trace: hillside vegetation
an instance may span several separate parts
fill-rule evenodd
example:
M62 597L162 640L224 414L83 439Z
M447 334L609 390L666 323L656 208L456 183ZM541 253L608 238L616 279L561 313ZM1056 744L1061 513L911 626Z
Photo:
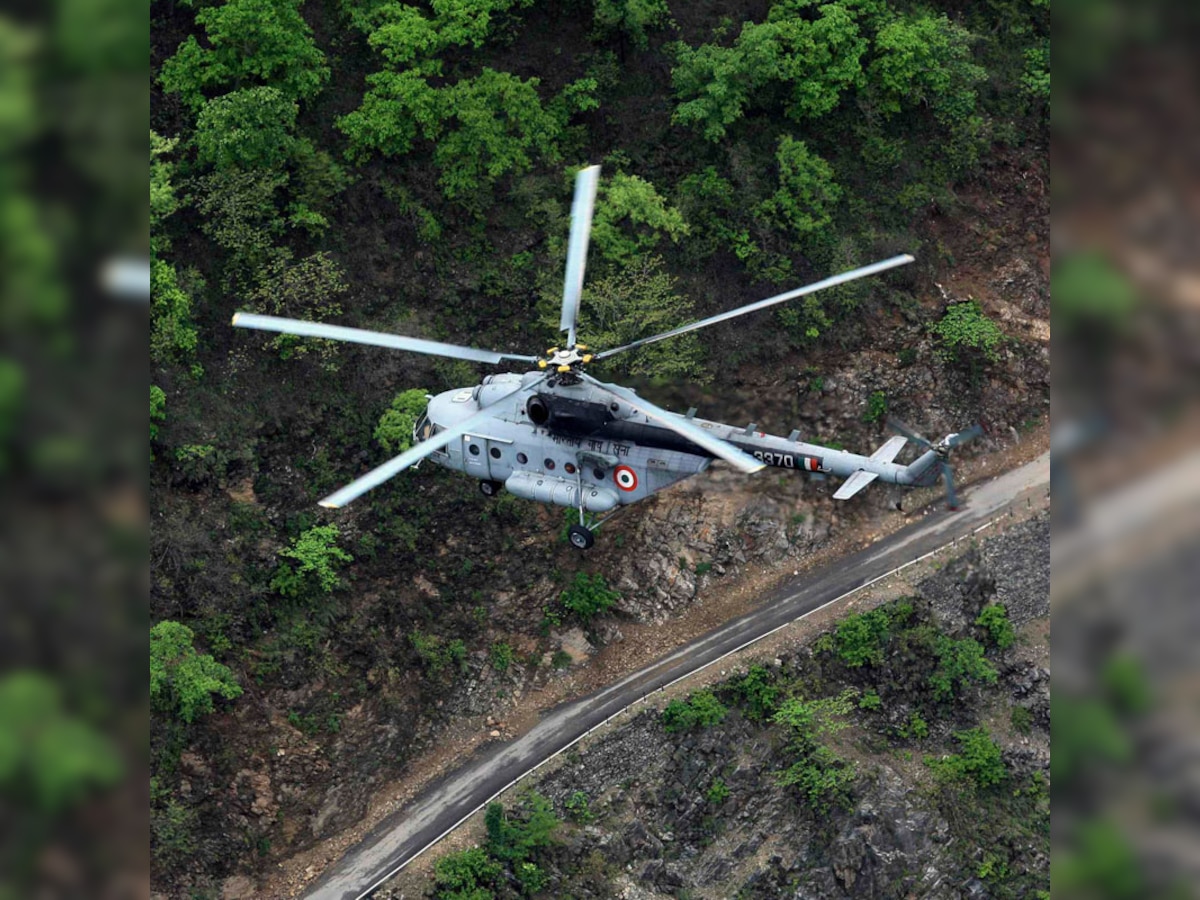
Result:
M477 383L484 370L474 365L231 329L230 314L245 309L531 353L554 343L574 171L587 163L604 166L580 325L581 340L612 345L900 251L918 255L918 266L811 297L728 331L655 344L606 374L704 383L736 409L794 414L805 397L820 400L822 428L840 414L854 437L868 434L888 408L946 428L985 414L1014 428L1040 414L1049 370L1032 341L999 325L989 304L937 296L931 281L945 268L1045 250L1049 8L1044 0L922 4L873 0L669 4L663 0L438 0L422 6L382 0L157 0L151 5L151 487L152 850L158 887L206 892L233 871L252 871L354 822L365 794L435 739L442 701L472 664L522 677L538 669L549 630L606 615L618 573L576 560L558 540L559 514L507 497L485 503L469 480L423 468L361 498L346 514L325 514L314 501L397 451L424 392ZM867 351L891 354L856 397L832 400L821 371ZM746 386L766 370L789 385L767 393ZM1044 288L1033 286L1029 315L1045 315ZM615 560L640 552L614 544Z

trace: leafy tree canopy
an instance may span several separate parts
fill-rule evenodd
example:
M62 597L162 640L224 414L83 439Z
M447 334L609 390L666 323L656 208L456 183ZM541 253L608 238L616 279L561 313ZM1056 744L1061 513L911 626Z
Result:
M374 432L374 437L389 454L400 454L411 447L413 428L418 418L425 410L427 404L425 388L415 388L396 394L389 407L382 415Z
M222 3L202 9L196 14L196 23L204 27L208 46L201 46L194 36L189 36L162 66L160 81L167 92L180 94L185 103L197 110L203 105L208 92L231 84L240 87L247 82L275 86L292 101L312 98L327 81L330 73L324 55L314 42L312 32L300 13L303 0L227 0Z
M803 141L785 135L780 141L776 159L779 165L779 188L772 196L758 206L758 214L782 225L801 238L820 233L828 227L832 218L832 210L843 193L835 181L832 167L819 156L811 152Z
M669 206L650 183L638 177L619 172L608 179L603 179L598 194L592 227L591 238L600 254L611 261L628 264L635 256L644 254L657 246L664 235L676 243L688 233L688 227L678 209Z
M286 549L279 551L279 556L295 560L300 565L293 571L301 580L311 575L324 593L330 593L341 585L341 579L337 572L337 567L353 561L353 557L336 544L341 532L336 524L311 527L304 532ZM286 596L295 596L299 586L291 579L282 579L278 575L272 585Z
M210 655L198 653L193 645L194 631L179 622L164 620L150 629L150 692L152 701L161 709L176 715L188 724L199 716L212 711L214 694L231 700L241 695L242 690L231 670L217 661Z
M285 164L293 152L297 140L292 133L299 110L297 102L275 87L255 86L234 91L206 102L199 113L196 129L197 159L214 167L277 168Z

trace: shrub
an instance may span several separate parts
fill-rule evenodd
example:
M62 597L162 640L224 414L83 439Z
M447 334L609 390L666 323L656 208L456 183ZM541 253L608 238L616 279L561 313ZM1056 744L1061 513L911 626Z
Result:
M159 424L165 421L166 417L165 409L166 401L165 393L158 387L150 384L150 440L154 441L157 437Z
M413 445L413 426L427 407L426 391L422 387L398 393L393 399L389 407L380 418L373 436L388 453L395 455L402 453Z
M1032 715L1029 709L1024 706L1017 705L1011 708L1010 719L1012 725L1015 730L1022 734L1029 734L1032 728Z
M825 746L817 746L801 760L795 763L782 773L779 784L797 788L809 807L819 814L828 814L834 806L846 807L849 801L850 789L857 774L855 763L840 758Z
M934 651L938 659L938 667L929 677L935 700L942 701L951 699L959 692L966 689L973 683L995 684L997 677L997 672L984 656L982 647L974 639L955 640L939 634L934 641Z
M499 881L504 869L481 847L474 847L466 850L448 854L438 861L434 868L435 896L441 898L472 898L479 900L492 897L491 887Z
M998 325L984 313L978 301L971 299L967 301L951 304L941 319L931 329L939 345L939 355L945 362L965 364L975 368L980 361L995 362L999 357L999 348L1005 337Z
M688 227L678 209L668 206L652 184L638 177L618 172L601 187L597 198L591 236L598 252L610 261L626 264L654 249L665 235L675 242L688 233Z
M980 727L956 733L955 737L961 747L961 752L938 759L930 757L926 761L940 778L958 780L968 780L981 789L998 785L1007 778L1007 770L1002 759L1001 749L984 728Z
M489 804L485 811L485 825L488 836L488 849L495 858L516 864L527 860L537 850L548 845L560 824L549 801L537 792L527 795L509 814L502 804L496 802Z
M457 666L460 670L464 667L467 651L465 643L460 639L454 639L447 641L436 635L424 633L415 627L409 635L409 641L425 666L426 674L432 678L437 678L453 666Z
M569 814L574 821L581 823L587 823L593 821L595 816L590 807L589 797L586 792L577 789L567 800L565 806Z
M514 660L515 655L512 646L505 642L495 642L491 647L489 653L489 660L492 667L499 673L503 674L510 668Z
M886 392L878 390L871 393L868 398L866 408L863 414L862 418L865 423L871 423L879 421L886 413L888 409L888 400Z
M289 548L279 552L280 556L296 560L300 565L295 569L286 564L281 565L270 585L283 596L294 597L298 596L306 581L315 580L322 592L330 593L342 584L341 579L336 570L338 566L353 561L353 557L335 544L341 533L337 525L313 526L300 535Z
M556 669L562 669L570 667L573 661L571 655L565 651L560 649L553 654L551 661L552 668Z
M996 647L1002 650L1011 647L1017 637L1007 616L1006 607L1002 604L991 604L984 607L974 623L985 629Z
M848 667L855 668L865 665L876 666L882 664L884 646L889 634L890 622L888 613L881 608L864 613L851 615L838 624L835 634L835 639L839 657Z
M670 733L676 733L711 726L722 722L728 711L711 691L705 690L691 695L685 700L672 700L663 711L661 717L665 730Z
M898 729L898 733L902 738L909 739L922 740L928 737L929 731L928 724L924 718L919 713L914 711L910 715L905 724Z
M565 608L576 615L586 624L595 616L605 613L621 596L619 592L609 589L603 576L598 574L590 576L584 573L577 573L573 582L560 596L560 601Z
M233 699L241 695L242 690L230 668L215 661L211 655L198 653L193 646L194 631L176 621L164 620L150 629L150 699L162 710L177 716L187 723L191 723L199 716L213 711L213 696L218 695L227 699Z
M744 705L747 718L754 720L763 720L773 715L777 708L779 688L771 682L771 673L762 666L753 666L744 677L733 683L733 689L740 702Z
M730 795L731 791L722 779L716 779L706 792L706 800L713 805L719 805L725 801Z
M861 695L858 705L860 709L875 711L882 707L882 700L878 693L873 689L869 689Z

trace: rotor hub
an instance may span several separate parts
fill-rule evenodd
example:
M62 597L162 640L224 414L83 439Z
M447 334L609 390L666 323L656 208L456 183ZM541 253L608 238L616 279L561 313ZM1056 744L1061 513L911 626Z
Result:
M554 347L550 348L546 351L546 357L538 360L538 368L545 370L552 370L562 374L570 373L592 361L594 355L584 352L589 348L582 344L576 344L566 349Z

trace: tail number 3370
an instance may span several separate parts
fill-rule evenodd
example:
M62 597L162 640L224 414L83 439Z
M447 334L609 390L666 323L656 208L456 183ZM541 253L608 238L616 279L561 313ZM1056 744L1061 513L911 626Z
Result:
M794 454L760 450L754 450L753 454L756 458L770 466L789 468L797 467Z

